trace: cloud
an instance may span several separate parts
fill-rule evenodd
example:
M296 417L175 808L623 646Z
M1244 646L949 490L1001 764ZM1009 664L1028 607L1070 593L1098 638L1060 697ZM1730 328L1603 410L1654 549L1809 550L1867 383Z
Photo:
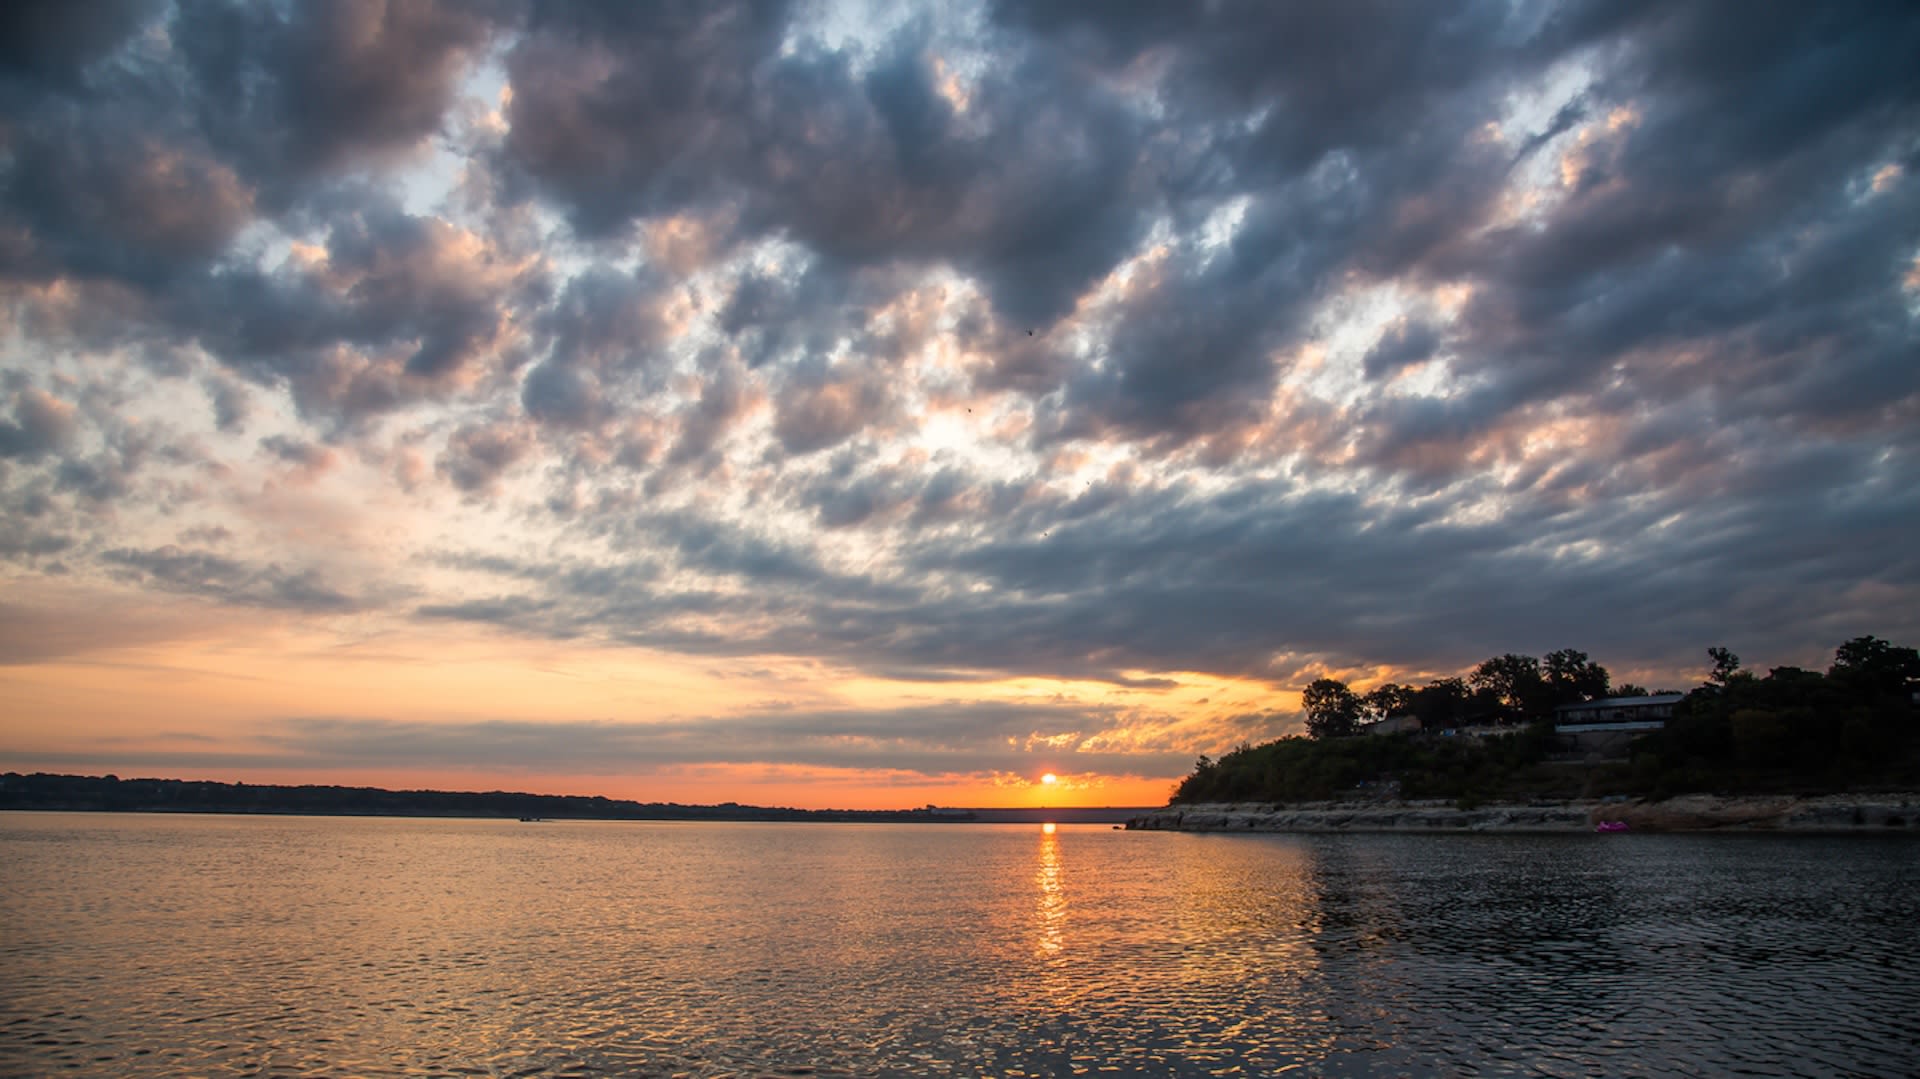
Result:
M399 3L386 0L356 0L284 11L253 6L195 5L179 10L168 30L185 74L183 89L197 125L209 142L271 188L283 190L307 178L354 163L411 151L440 127L463 69L497 27L486 4Z
M361 602L329 585L324 574L317 568L284 569L276 563L254 564L200 550L182 549L171 545L155 549L118 548L101 553L106 564L122 569L132 580L166 591L177 592L244 607L258 607L312 614L345 613L361 607Z
M234 622L232 609L213 612L185 610L123 588L92 588L67 579L48 582L23 582L10 588L8 597L0 602L0 665L20 667L43 663L92 662L109 653L203 638Z
M539 344L546 347L546 359L529 373L522 385L521 404L530 417L541 423L563 429L584 430L610 419L626 395L651 396L662 391L673 364L664 348L668 339L668 285L649 275L624 274L597 267L574 276L551 305L541 312Z
M236 379L217 375L206 382L205 389L214 411L215 429L224 432L236 432L242 429L252 411L252 404L245 386Z
M111 53L155 13L159 5L149 0L79 0L57 5L16 5L8 8L0 22L0 68L15 78L39 79L70 90L79 88L86 66Z
M436 467L438 472L460 491L473 495L491 493L508 469L527 455L533 446L519 427L500 425L471 425L460 428L450 437Z
M667 457L667 465L697 467L714 459L728 433L737 426L755 405L759 396L745 375L733 365L718 365L702 383L697 399L683 410L679 418L679 434Z
M888 417L893 407L882 378L865 373L832 371L816 365L796 370L775 400L774 432L788 453L805 454L835 446Z
M5 200L0 207L16 236L3 269L8 276L45 280L64 274L120 280L147 287L156 286L184 268L210 264L252 218L254 191L228 167L192 146L171 145L112 116L104 126L71 104L57 103L25 129L6 177Z
M1013 322L1047 321L1066 311L1079 291L1118 262L1145 226L1145 214L1125 199L1136 135L1126 110L1039 56L993 69L971 92L964 117L938 86L925 27L908 26L875 66L858 73L846 52L782 49L788 14L779 4L736 4L657 12L647 18L603 17L536 24L507 57L514 90L502 160L520 184L561 204L580 233L605 238L632 222L726 208L742 229L790 234L827 260L858 267L943 259L987 279L996 307Z
M68 404L42 391L29 388L16 391L11 402L13 419L0 422L0 458L38 458L57 451L71 441L76 425L74 409Z
M1198 679L1283 691L1320 670L1452 672L1491 653L1579 646L1612 665L1673 670L1711 642L1806 663L1858 632L1919 635L1920 373L1914 265L1920 249L1920 18L1910 9L1489 3L923 6L882 22L811 4L335 4L309 8L118 3L12 12L0 42L0 338L0 559L13 580L108 582L156 598L442 635L466 628L695 657L771 656L962 693L1013 678L1099 682L1117 698L1175 702ZM758 713L736 731L753 753L839 767L881 757L887 728L926 769L1000 769L1011 758L962 734L1047 724L954 704L875 713L816 713L792 726ZM700 730L578 727L574 745L672 760ZM397 725L300 728L309 745L408 751L419 732ZM462 735L504 752L532 733L478 727ZM1143 729L1149 718L1100 713L1099 730ZM836 730L868 748L834 756Z
M261 448L278 460L310 474L317 474L330 468L337 462L337 455L325 446L277 435L261 440Z
M1402 320L1385 332L1365 355L1362 365L1368 378L1375 379L1392 376L1403 369L1423 363L1431 357L1440 344L1441 336L1437 328L1429 322Z
M1029 772L1041 758L1055 767L1115 776L1165 773L1191 764L1186 753L1156 747L1102 749L1103 739L1121 728L1120 717L1105 710L1055 706L956 701L887 709L763 711L741 716L647 722L494 720L447 724L339 717L296 717L264 727L259 739L301 765L528 770L549 774L605 775L610 771L647 771L691 764L784 764L826 768L904 771L932 777Z

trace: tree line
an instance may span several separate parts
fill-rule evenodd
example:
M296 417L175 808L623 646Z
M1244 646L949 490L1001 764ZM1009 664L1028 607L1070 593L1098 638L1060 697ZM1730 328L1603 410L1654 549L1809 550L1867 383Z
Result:
M1336 679L1318 679L1304 693L1310 735L1240 746L1217 760L1203 755L1173 794L1173 803L1252 801L1289 802L1373 795L1474 801L1635 795L1659 797L1694 791L1725 793L1814 793L1865 788L1920 790L1920 651L1868 636L1844 642L1825 671L1780 666L1758 676L1726 647L1708 648L1708 680L1682 697L1664 728L1636 739L1628 759L1594 765L1567 759L1552 723L1554 706L1605 697L1646 695L1641 686L1612 684L1605 669L1577 650L1563 649L1540 660L1511 654L1487 660L1464 677L1439 679L1417 688L1387 684L1358 695ZM1422 720L1422 733L1346 738L1362 719L1411 714ZM1507 722L1512 734L1492 739L1434 737L1434 732L1486 722Z
M509 818L616 820L757 821L955 821L976 819L971 811L925 809L903 810L812 810L736 804L692 805L612 799L602 796L552 795L502 791L482 792L389 789L330 785L271 785L192 780L8 772L0 775L0 810L32 810Z
M1613 688L1608 670L1581 651L1569 648L1548 653L1543 661L1533 656L1510 653L1484 660L1465 677L1440 678L1418 688L1390 682L1358 695L1345 682L1330 678L1317 679L1304 688L1303 699L1308 733L1315 738L1343 737L1356 733L1361 723L1404 714L1418 719L1423 730L1447 729L1483 723L1512 723L1551 715L1556 706L1616 696L1643 696L1649 691L1632 683Z
M1789 666L1773 667L1763 677L1745 668L1737 655L1722 647L1708 650L1714 666L1707 682L1688 694L1664 728L1635 741L1630 779L1636 789L1659 796L1686 791L1727 787L1791 789L1801 786L1836 788L1862 783L1913 787L1920 784L1920 715L1914 696L1920 689L1920 651L1866 635L1841 644L1826 672Z

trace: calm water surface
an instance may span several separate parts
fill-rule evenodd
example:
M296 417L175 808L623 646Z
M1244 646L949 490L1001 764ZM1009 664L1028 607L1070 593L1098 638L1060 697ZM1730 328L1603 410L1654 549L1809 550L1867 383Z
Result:
M1911 838L1877 840L1774 837L1206 836L1038 826L605 823L80 815L0 813L0 1074L209 1075L1002 1075L1137 1074L1902 1075L1920 1068L1920 846Z

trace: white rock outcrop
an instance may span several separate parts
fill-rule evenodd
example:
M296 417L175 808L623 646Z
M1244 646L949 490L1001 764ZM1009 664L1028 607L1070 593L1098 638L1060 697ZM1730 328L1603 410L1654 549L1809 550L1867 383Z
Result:
M1628 832L1775 831L1826 833L1877 833L1920 830L1920 794L1809 796L1805 797L1688 795L1659 801L1577 801L1537 804L1489 804L1467 809L1439 801L1347 803L1329 802L1292 804L1222 803L1171 806L1129 820L1126 828L1138 830L1296 832L1421 832L1478 831L1522 833L1593 831L1601 822L1624 822Z

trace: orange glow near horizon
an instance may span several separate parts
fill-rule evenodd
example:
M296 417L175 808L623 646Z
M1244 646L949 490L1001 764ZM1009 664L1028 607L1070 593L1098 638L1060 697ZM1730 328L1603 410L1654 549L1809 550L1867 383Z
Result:
M305 624L261 610L221 608L92 585L41 581L10 589L0 601L0 630L17 660L0 668L0 769L232 782L595 796L638 801L828 809L1143 807L1165 805L1194 756L1290 733L1284 725L1249 729L1238 718L1297 706L1294 689L1190 672L1164 672L1167 685L1149 690L1030 676L928 686L791 656L687 657L584 641L554 641L453 624L360 618ZM1364 685L1424 679L1425 673L1374 667L1330 673ZM967 737L974 719L1003 724L995 734ZM1032 716L1008 726L1002 709ZM1664 681L1629 670L1636 681Z
M697 774L665 772L625 776L544 775L531 773L363 768L350 771L293 767L252 766L232 769L115 766L90 757L63 762L59 756L35 754L30 765L0 756L0 771L114 774L123 779L156 778L288 786L315 785L485 793L495 791L549 795L602 796L617 800L707 805L731 802L773 808L879 810L915 809L930 805L948 808L1043 808L1041 800L1015 795L1006 787L978 777L944 777L783 768L781 776L766 776L763 766L702 767ZM1070 796L1046 798L1044 808L1152 807L1167 803L1174 780L1123 776L1110 778Z
M1144 762L1166 769L1168 740L1224 741L1194 702L1251 699L1258 687L1187 675L1174 688L1143 694L1100 683L1019 678L940 686L884 679L799 657L688 657L589 642L534 639L451 623L361 618L306 623L271 612L137 593L106 583L36 581L8 590L0 630L21 660L0 667L0 769L247 783L519 792L697 804L738 803L813 809L1006 808L1164 805L1179 775L1154 775ZM953 772L939 771L944 734L912 719L920 710L953 711L946 723L965 726L971 708L1032 710L1037 730L961 744ZM848 736L838 715L892 712L907 717L897 739L880 727ZM1139 774L1116 774L1112 764L1146 752ZM916 738L929 738L913 767L883 762L914 751ZM1081 753L1101 753L1104 769L1074 767ZM1111 717L1132 709L1151 717L1148 725Z

